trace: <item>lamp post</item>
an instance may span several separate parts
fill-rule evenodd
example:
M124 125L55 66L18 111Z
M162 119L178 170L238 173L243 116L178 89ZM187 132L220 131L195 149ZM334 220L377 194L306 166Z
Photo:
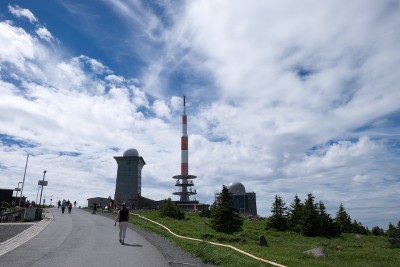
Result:
M44 181L46 172L46 170L44 170L43 173L43 178L41 186L42 186L41 191L40 199L39 206L41 205L41 202L43 190Z
M38 197L39 189L41 188L39 185L37 190L36 203L35 201L36 205L38 205L37 200L38 202Z
M27 156L25 169L23 179L21 191L19 202L19 206L21 206L21 201L24 185L26 173L28 162L29 157L29 153L27 153Z

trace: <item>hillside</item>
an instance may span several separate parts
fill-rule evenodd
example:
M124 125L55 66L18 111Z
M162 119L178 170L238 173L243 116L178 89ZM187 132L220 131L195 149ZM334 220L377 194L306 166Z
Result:
M168 218L160 218L158 211L139 211L134 213L163 224L178 235L204 240L205 242L187 240L176 237L160 226L136 216L131 216L131 222L137 226L157 233L174 242L181 248L198 256L205 262L220 266L239 266L243 267L272 266L266 263L255 260L230 248L216 246L206 242L214 242L229 245L263 259L287 266L385 266L400 266L400 249L390 249L385 237L344 234L338 238L308 237L292 232L279 232L272 230L265 230L266 221L262 219L252 221L248 220L244 221L243 231L232 235L219 233L210 228L208 218L200 218L196 213L186 213L185 220L176 220ZM327 252L327 258L315 258L304 254L303 252L317 247L322 248ZM262 235L267 239L268 246L262 247L257 244L258 238Z

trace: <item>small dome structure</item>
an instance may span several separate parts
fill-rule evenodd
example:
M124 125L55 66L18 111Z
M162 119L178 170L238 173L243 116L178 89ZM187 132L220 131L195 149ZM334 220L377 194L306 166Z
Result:
M243 184L239 182L234 182L236 183L230 183L228 187L228 191L232 194L245 194L246 192L245 188Z
M123 153L123 157L138 157L139 155L138 151L134 148L131 148L127 150Z

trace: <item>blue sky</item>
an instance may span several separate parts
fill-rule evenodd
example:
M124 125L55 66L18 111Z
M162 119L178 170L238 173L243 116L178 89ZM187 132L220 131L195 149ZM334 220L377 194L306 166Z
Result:
M15 188L23 177L26 155L30 154L24 193L31 201L36 199L37 183L46 168L49 185L43 193L48 197L76 199L80 205L85 205L87 197L114 195L117 165L112 156L121 156L126 149L135 147L147 163L143 169L142 194L152 199L176 198L173 176L180 173L180 149L182 94L187 96L190 173L196 175L197 200L211 204L215 194L226 184L241 181L248 192L256 192L259 215L268 216L275 195L281 195L289 206L296 194L304 200L309 192L324 203L333 217L342 202L352 218L371 228L376 225L386 228L389 222L396 223L400 220L400 88L400 54L398 48L400 41L400 9L398 1L292 1L91 1L43 1L1 1L0 9L0 188Z

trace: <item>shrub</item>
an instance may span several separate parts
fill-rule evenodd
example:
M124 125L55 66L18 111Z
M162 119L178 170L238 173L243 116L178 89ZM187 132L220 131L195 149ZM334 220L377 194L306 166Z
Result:
M160 207L160 215L163 217L168 217L181 220L185 218L185 216L184 212L181 211L179 207L173 204L170 198L165 200L164 201Z
M199 215L199 216L203 218L203 217L210 218L211 216L211 211L208 207L204 207L200 210Z
M1 201L0 204L0 206L7 208L11 208L11 204L5 201Z

